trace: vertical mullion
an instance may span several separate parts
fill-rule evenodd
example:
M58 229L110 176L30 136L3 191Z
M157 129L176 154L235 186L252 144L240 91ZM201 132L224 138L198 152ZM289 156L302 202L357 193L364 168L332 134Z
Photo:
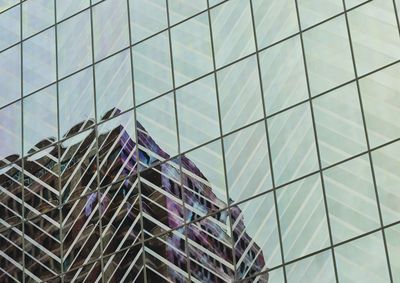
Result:
M211 14L210 2L211 1L207 0L207 7L209 30L210 34L212 57L213 67L213 71L215 86L216 96L217 100L218 118L220 134L221 147L223 163L224 179L225 183L226 197L228 213L229 218L228 218L231 237L232 258L234 270L234 280L236 280L236 271L237 269L236 264L235 245L235 241L233 236L232 217L230 207L230 202L228 182L226 164L225 151L223 137L222 120L221 113L221 109L219 97L218 83L216 67L215 51L213 37L213 31L212 27Z
M385 253L389 275L390 281L393 282L393 278L391 268L389 256L385 232L383 228L383 219L382 212L380 204L378 191L376 179L372 158L371 148L368 133L362 99L359 80L358 75L353 46L348 16L348 12L346 9L346 5L345 0L342 0L344 10L345 10L344 16L345 16L346 25L351 54L352 58L352 62L356 79L356 83L358 95L359 104L362 117L363 125L367 147L369 159L372 178L373 180L375 196L379 215L380 227L382 234L384 245ZM398 19L397 16L396 14L396 19Z
M59 213L60 229L59 233L60 241L60 261L61 259L60 273L63 274L64 272L64 266L63 261L64 257L63 232L63 223L62 218L63 220L62 210L63 206L62 201L62 192L61 188L62 184L61 179L61 163L60 159L61 153L61 145L60 138L61 140L60 125L60 116L59 111L60 107L59 92L59 81L58 50L58 35L57 12L57 0L54 0L54 19L55 27L54 25L55 31L55 49L56 71L56 85L57 107L57 154L58 154L57 158L58 162L57 167L58 182L57 182L59 193L59 202L58 207ZM61 282L64 283L64 276L61 276Z
M19 5L20 11L20 84L21 84L20 88L21 96L20 100L21 118L21 165L22 172L21 173L21 182L22 212L21 210L22 216L22 228L21 226L22 232L22 263L23 267L22 282L25 282L25 268L26 270L25 263L25 199L24 176L24 168L25 164L24 159L24 119L23 110L24 106L23 93L23 43L24 45L23 38L23 11L22 7L23 1L21 0Z
M399 8L400 10L400 7L397 7L396 0L393 0L393 5L395 17L398 29L399 35L400 37L400 24L399 15L397 9Z
M299 33L301 45L303 60L305 71L307 87L309 104L310 104L310 109L311 113L314 138L315 143L317 152L319 172L322 188L323 198L324 202L324 206L328 228L330 248L333 261L336 282L339 282L338 277L337 267L335 255L333 247L333 242L332 229L331 227L329 213L327 200L326 191L322 169L322 165L319 146L314 111L309 79L305 51L303 35L301 24L299 8L298 0L295 0L296 12L299 29Z
M97 111L96 88L95 63L94 46L94 37L93 14L93 3L92 5L93 0L90 0L90 14L91 36L91 44L92 64L91 68L92 68L93 93L94 99L94 119L95 123L94 127L96 148L96 152L95 156L96 160L96 170L95 174L96 174L97 185L95 191L97 199L98 205L99 225L99 229L100 253L101 275L101 281L104 283L104 274L103 267L104 269L103 254L102 227L101 215L100 192L100 179L99 174L100 176L99 151L99 145L98 136L99 138L98 130Z
M172 82L174 101L174 107L175 121L176 131L178 150L179 170L179 174L180 178L179 183L182 199L183 211L184 226L185 248L185 252L187 256L187 265L188 281L191 282L190 256L189 247L188 237L187 236L190 225L187 222L186 217L185 194L183 186L183 175L181 155L181 149L179 131L178 113L177 108L176 90L176 86L174 70L173 55L172 44L171 27L169 9L169 0L165 0L166 4L167 23L168 35L169 46L171 67L171 72Z
M273 166L272 162L271 145L269 137L268 124L265 103L263 84L261 73L261 66L259 57L258 40L257 42L256 26L254 12L253 1L249 0L250 4L252 21L253 33L255 43L257 64L258 72L258 77L260 85L260 90L262 103L264 123L268 150L269 168L270 166L271 178L272 182L275 210L277 224L280 247L282 266L284 278L285 282L287 282L286 268L285 263L283 245L282 235L279 216L279 212L274 174Z
M128 23L129 41L130 62L132 91L133 101L134 126L135 140L135 148L136 167L137 175L138 187L138 191L139 199L138 197L139 205L139 212L141 232L142 257L143 265L143 277L144 283L148 283L147 282L146 259L144 233L143 209L142 204L142 197L140 175L140 168L139 145L139 141L137 127L137 110L135 93L134 72L134 67L132 45L133 45L132 40L132 29L131 25L130 4L130 0L126 0L127 2Z

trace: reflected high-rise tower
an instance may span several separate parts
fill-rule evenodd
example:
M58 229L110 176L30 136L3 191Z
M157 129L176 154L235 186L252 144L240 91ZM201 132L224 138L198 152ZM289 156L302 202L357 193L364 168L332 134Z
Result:
M5 204L1 209L3 229L9 228L7 236L2 238L2 251L10 256L1 262L4 273L0 277L2 282L8 282L11 277L21 280L22 265L17 263L24 261L25 282L33 282L38 280L49 281L62 271L66 274L64 280L94 282L102 276L111 282L132 281L143 281L144 268L148 282L155 282L163 279L186 283L190 275L197 282L229 282L266 269L262 251L246 232L240 209L232 206L231 219L224 207L228 204L216 197L207 179L190 159L184 156L172 158L162 150L142 126L137 121L137 144L124 128L126 121L115 121L114 128L97 136L95 130L81 128L91 126L90 122L81 123L69 131L72 140L57 147L48 147L45 152L24 161L24 179L22 179L21 168L16 166L3 169L1 177L1 203ZM15 225L22 202L25 206L27 221L23 228ZM103 274L99 263L94 260L103 250ZM240 266L236 274L233 267L234 258L240 261ZM24 195L22 198L20 183L24 183ZM260 280L266 282L268 277L266 273ZM230 223L234 223L234 229L230 232ZM93 150L98 145L99 155ZM26 240L22 249L22 236ZM38 147L47 143L45 139ZM108 114L119 113L111 110ZM83 133L75 133L79 128ZM133 118L124 116L128 121ZM143 262L143 252L146 256Z

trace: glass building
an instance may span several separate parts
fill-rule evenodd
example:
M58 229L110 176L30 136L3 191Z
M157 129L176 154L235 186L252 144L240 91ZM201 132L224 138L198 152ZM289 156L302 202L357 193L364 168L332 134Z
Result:
M0 282L243 282L286 283L355 282L370 283L400 282L400 0L25 0L0 0Z

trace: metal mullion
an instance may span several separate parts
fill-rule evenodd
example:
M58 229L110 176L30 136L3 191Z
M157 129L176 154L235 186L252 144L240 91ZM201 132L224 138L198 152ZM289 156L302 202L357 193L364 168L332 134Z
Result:
M100 179L99 174L100 176L99 159L99 142L98 123L97 119L98 115L97 110L96 87L95 63L94 46L94 35L93 12L93 3L92 5L93 0L90 0L90 15L91 37L91 44L92 66L91 64L92 72L93 89L94 103L94 120L95 122L94 127L96 148L96 152L95 156L96 160L96 176L97 184L95 192L98 204L97 203L97 208L99 220L98 223L99 223L100 245L100 254L99 259L100 257L101 273L102 275L100 280L104 283L103 256L103 250L102 229L102 220L100 199L99 195L100 191Z
M333 243L332 228L330 222L329 212L325 186L323 173L322 168L322 164L316 126L315 116L313 107L309 76L308 75L307 63L306 58L303 35L303 31L301 25L300 14L298 0L295 0L296 12L299 29L299 33L301 44L302 54L305 72L307 86L309 105L310 103L310 108L313 127L314 140L316 148L318 161L319 173L321 182L324 204L324 206L328 228L330 248L334 267L335 277L336 282L339 282L338 277L337 267L335 255L333 247Z
M236 280L236 270L237 272L236 262L235 243L233 235L232 218L230 206L229 188L227 174L225 153L222 124L221 107L219 96L218 83L216 62L215 55L215 51L213 37L213 33L211 17L211 10L209 0L207 0L207 12L208 16L209 32L211 44L211 51L212 57L213 69L212 73L214 77L215 90L216 94L218 114L219 129L220 133L219 139L221 143L221 148L223 164L226 195L227 209L229 220L229 227L231 236L230 238L232 247L232 264L234 268L233 273L234 271L234 280Z
M287 282L287 277L286 272L284 255L282 234L279 216L278 200L277 199L276 186L274 174L272 158L271 149L271 143L269 137L268 125L267 114L265 103L264 91L263 86L263 82L261 72L261 65L259 55L260 52L258 46L255 17L254 16L254 12L253 1L249 0L250 4L252 21L253 34L255 43L257 64L258 72L258 77L260 85L260 89L264 119L265 131L267 143L269 164L271 174L271 178L273 190L274 202L278 233L280 248L283 273L285 282Z
M20 89L21 95L20 99L21 119L21 166L22 170L21 171L21 190L22 204L21 202L22 209L21 214L22 212L22 228L21 226L22 232L22 263L23 267L22 282L25 282L25 275L26 271L25 262L25 221L26 223L25 216L25 203L24 180L24 168L25 164L24 157L24 119L23 110L24 102L23 97L24 99L23 92L23 40L22 42L23 36L23 31L22 0L21 0L19 6L20 4L20 41L21 39L20 46Z
M60 161L61 153L61 145L60 141L61 137L60 128L60 113L59 84L59 74L58 69L59 71L58 58L58 34L57 13L57 0L54 0L54 10L55 32L55 52L56 66L56 84L57 106L57 149L58 157L57 155L58 162L57 167L58 183L57 181L59 193L59 207L58 205L59 213L60 229L59 233L60 237L60 258L61 262L60 267L60 273L63 274L64 272L64 250L63 231L62 198L61 165L61 159ZM64 276L61 276L61 283L65 282L64 281Z
M182 157L183 156L181 150L180 137L178 117L177 103L176 92L176 85L174 69L174 65L172 45L171 24L170 20L169 5L169 0L165 0L166 4L167 23L168 33L169 50L171 69L171 75L173 91L174 101L174 111L176 131L178 151L179 169L179 184L182 198L183 214L184 226L185 247L185 251L187 258L187 267L188 281L191 282L191 262L189 244L188 235L188 231L190 226L187 222L186 216L187 214L187 209L185 203L185 195L183 180Z
M396 21L399 34L400 37L400 25L399 14L397 9L400 9L400 7L397 7L396 0L393 0L393 5L395 17Z
M373 163L370 143L368 133L362 98L357 68L356 64L353 44L352 39L348 14L346 10L346 5L345 0L342 0L343 7L345 11L345 18L348 37L350 48L352 60L353 67L356 78L356 82L359 104L362 117L364 131L367 147L369 159L372 178L373 182L376 201L377 206L379 215L380 228L382 233L382 238L383 240L387 266L389 274L390 282L394 282L391 267L386 238L385 233L383 220L382 211L380 204L378 189L374 167ZM398 19L397 14L396 15L396 19Z
M126 0L127 2L128 27L129 37L129 45L130 43L129 49L130 57L131 79L133 104L134 124L133 122L135 137L135 143L136 165L138 193L140 225L141 229L140 233L141 235L142 257L143 273L143 279L144 283L147 283L146 255L145 248L144 229L143 212L142 197L140 175L140 165L139 146L139 142L137 126L137 109L135 93L134 72L133 58L133 54L132 47L133 49L132 38L131 16L130 13L130 0Z

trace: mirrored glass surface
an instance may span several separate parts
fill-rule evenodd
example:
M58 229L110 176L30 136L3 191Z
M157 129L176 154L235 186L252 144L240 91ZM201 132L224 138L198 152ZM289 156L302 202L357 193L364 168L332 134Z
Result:
M48 85L56 80L56 62L55 29L51 28L23 42L23 90L24 96L43 87Z
M114 109L116 112L128 110L133 107L132 77L130 51L126 50L111 57L95 65L96 87L96 100L97 120L100 121L109 111Z
M327 220L324 203L322 183L319 174L315 174L282 188L277 191L277 200L282 237L284 257L286 261L292 260L327 247L330 243Z
M307 64L307 70L309 78L310 90L312 95L316 95L351 80L355 78L348 35L346 25L346 21L344 16L339 16L303 33L304 42L305 56Z
M133 64L135 88L135 103L138 105L169 91L172 89L172 75L168 33L164 32L136 45L132 48L133 56Z
M214 49L215 53L216 67L219 68L233 61L241 58L255 51L255 43L253 35L253 30L251 18L250 2L238 0L231 0L214 8L210 11Z
M236 202L244 200L248 198L266 191L272 188L271 172L269 166L268 146L266 138L264 120L254 125L224 137L224 146L227 178L228 182L229 196L232 202Z
M1 142L0 153L0 160L12 155L15 155L15 158L19 158L21 156L22 146L22 140L21 133L22 129L21 114L21 103L22 102L18 101L4 108L0 109L0 138Z
M34 152L41 148L41 144L47 143L47 145L52 143L58 140L57 101L57 92L56 85L52 85L44 89L27 97L23 101L23 125L24 141L23 139L24 147L24 154Z
M15 7L10 9L4 12L0 15L0 51L20 41L20 26L21 22L20 17L20 6Z
M93 26L94 54L95 62L118 51L129 45L129 33L127 4L126 0L106 0L108 1L103 1L92 8Z
M213 66L211 46L211 40L209 30L208 14L205 12L181 24L176 26L171 29L171 40L173 57L175 81L177 86L181 85L198 77L212 71Z
M317 154L313 129L313 124L311 116L310 107L308 102L272 117L268 119L268 128L271 147L271 155L276 185L279 185L310 173L318 169L318 163Z
M93 73L92 68L88 68L74 75L63 80L59 84L59 103L60 137L73 134L78 132L93 124L94 115L95 111L94 104L93 81Z
M298 32L299 29L296 11L296 5L295 1L289 0L272 1L268 0L255 0L252 1L254 12L254 18L256 29L256 31L259 48L263 48Z
M221 115L222 129L224 133L228 133L250 123L263 118L263 107L261 89L256 57L252 56L217 72L218 86L218 91Z
M20 45L18 45L0 53L0 103L1 107L14 101L18 99L22 96L21 93L21 49Z
M181 152L184 152L213 139L218 137L220 134L218 115L217 97L216 94L214 76L211 75L204 78L177 90L176 93L179 131L180 144Z
M58 65L59 77L61 78L83 68L84 67L92 63L91 33L90 11L87 10L59 24L57 34L58 32L57 42L58 46Z
M300 37L296 36L272 47L260 53L260 66L262 77L262 81L264 97L264 101L267 115L291 106L308 98L308 91Z
M54 1L42 0L32 0L28 1L24 1L22 4L22 9L23 37L25 38L33 35L47 28L55 23L54 10Z
M131 33L133 43L141 40L166 28L168 24L167 19L166 1L154 0L129 0Z

